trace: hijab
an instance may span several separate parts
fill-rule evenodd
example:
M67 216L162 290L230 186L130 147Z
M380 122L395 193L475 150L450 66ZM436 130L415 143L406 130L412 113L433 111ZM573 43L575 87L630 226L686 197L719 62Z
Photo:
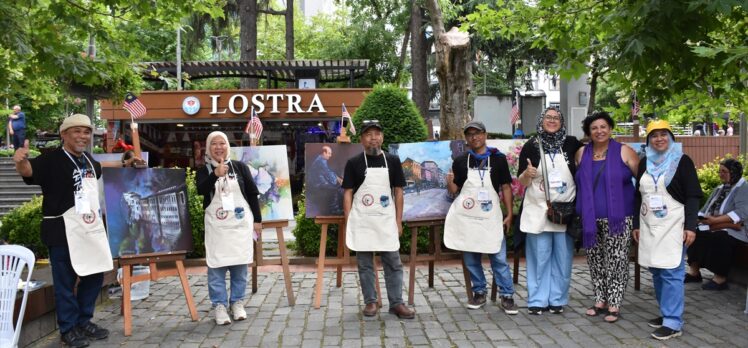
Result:
M205 162L208 163L214 167L217 167L218 165L217 159L213 159L211 156L211 152L210 147L211 142L215 137L219 137L223 138L226 143L227 148L226 149L226 153L225 157L224 162L225 163L230 160L230 144L225 133L218 131L214 131L209 134L206 140L206 147Z
M730 174L730 179L729 186L735 185L742 178L743 170L743 166L741 162L731 158L729 158L722 161L719 165L725 166L729 170Z
M546 109L546 111L542 113L538 119L536 127L538 138L543 147L544 152L549 153L560 153L566 137L566 129L563 115L559 112L560 129L554 133L549 133L543 129L543 122L547 111L552 109Z
M646 147L646 155L647 161L646 168L646 172L652 176L657 181L664 174L665 186L668 186L675 174L680 160L683 155L682 144L676 143L672 135L668 133L669 140L668 147L665 151L661 152L656 151L651 145Z

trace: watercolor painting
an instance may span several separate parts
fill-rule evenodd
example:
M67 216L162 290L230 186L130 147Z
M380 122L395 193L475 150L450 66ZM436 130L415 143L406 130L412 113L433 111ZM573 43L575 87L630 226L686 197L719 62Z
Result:
M260 207L263 221L282 220L293 220L293 213L292 196L287 153L285 145L268 145L270 146L236 147L231 147L231 159L247 164L260 193Z

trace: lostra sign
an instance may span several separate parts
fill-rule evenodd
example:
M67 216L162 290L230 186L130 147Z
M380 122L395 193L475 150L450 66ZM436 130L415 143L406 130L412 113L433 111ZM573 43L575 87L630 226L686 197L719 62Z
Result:
M136 96L146 107L148 111L140 120L180 120L187 119L224 120L244 119L248 118L252 108L263 119L331 119L340 117L342 104L344 103L351 114L360 106L365 96L371 89L357 88L353 89L292 89L193 91L148 91ZM102 100L101 105L101 117L108 120L130 120L130 114L122 108L121 102L114 104L108 100Z

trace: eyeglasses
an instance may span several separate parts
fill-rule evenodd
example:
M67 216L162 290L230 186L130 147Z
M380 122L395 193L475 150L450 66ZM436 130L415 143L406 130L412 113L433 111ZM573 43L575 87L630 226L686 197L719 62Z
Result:
M468 138L472 138L480 136L485 134L485 132L467 132L469 133L465 133L465 137Z
M561 117L559 116L544 116L543 118L544 120L553 121L561 121Z

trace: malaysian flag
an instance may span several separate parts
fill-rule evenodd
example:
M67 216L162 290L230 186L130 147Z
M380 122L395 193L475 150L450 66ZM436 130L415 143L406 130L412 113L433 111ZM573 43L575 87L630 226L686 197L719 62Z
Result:
M250 135L250 139L259 139L263 130L263 126L260 120L255 111L254 107L252 107L250 120L248 122L245 128L244 132Z
M129 92L126 95L123 105L123 108L130 113L132 118L136 119L141 117L146 114L147 110L145 106L140 102L136 96Z
M632 104L631 112L632 118L633 118L637 117L640 111L640 105L637 96L636 92L635 91L633 92L632 101L633 99Z
M516 99L514 98L513 97L512 104L512 108L510 116L510 121L512 125L514 125L519 121L520 117L520 113L518 104Z
M341 110L342 116L342 124L345 125L346 123L346 118L350 127L350 132L354 135L356 134L356 130L354 125L352 121L351 115L348 112L344 104L342 104L342 112Z

